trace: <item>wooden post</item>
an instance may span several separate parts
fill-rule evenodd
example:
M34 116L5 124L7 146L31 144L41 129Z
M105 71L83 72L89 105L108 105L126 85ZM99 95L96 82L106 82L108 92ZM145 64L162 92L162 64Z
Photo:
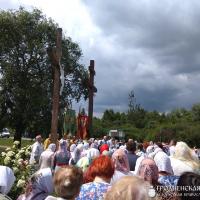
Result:
M57 32L56 43L56 47L52 48L50 48L47 50L52 64L53 72L53 86L52 105L52 111L51 130L51 141L56 144L58 136L57 135L58 118L59 110L60 91L60 61L62 54L62 50L61 46L62 42L62 29L58 27Z
M94 92L96 92L96 88L94 86L94 77L95 73L94 66L94 60L90 60L90 66L88 67L89 71L89 88L88 86L89 91L89 95L88 112L88 130L89 132L88 137L92 137L93 133L92 118L93 120L93 100Z

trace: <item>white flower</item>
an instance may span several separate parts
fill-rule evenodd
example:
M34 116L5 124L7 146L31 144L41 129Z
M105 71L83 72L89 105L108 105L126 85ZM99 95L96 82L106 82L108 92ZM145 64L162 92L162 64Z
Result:
M15 155L16 154L12 151L8 151L7 154L8 157L11 157Z
M32 145L28 145L30 146L27 146L26 150L29 151L33 150L32 149Z
M15 145L19 145L21 143L18 141L14 141L13 145L14 144Z
M19 172L19 169L17 167L13 167L13 170L15 174Z
M20 159L22 157L18 154L16 154L15 159Z
M25 152L24 150L21 150L17 153L22 154L26 153Z
M5 151L4 153L3 151L1 154L2 157L5 157L6 155Z
M23 163L23 159L18 159L17 163L20 165L24 164Z
M4 162L5 165L9 165L11 162L11 158L9 157L5 157Z
M6 148L5 152L6 150L6 152L11 150L11 148Z
M20 188L24 187L25 183L26 183L25 180L19 179L17 183L17 187Z
M26 156L30 156L31 153L30 152L26 150L25 153Z

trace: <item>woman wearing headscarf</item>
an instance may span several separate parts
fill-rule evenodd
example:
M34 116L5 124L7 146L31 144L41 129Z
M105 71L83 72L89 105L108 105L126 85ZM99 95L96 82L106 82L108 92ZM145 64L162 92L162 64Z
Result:
M180 176L182 173L187 172L192 172L200 174L200 162L194 155L192 149L184 142L177 142L176 147L175 145L175 150L174 155L170 157L171 163L174 173L174 175Z
M83 157L82 157L77 161L76 166L81 168L83 171L83 172L87 169L94 159L98 157L100 155L99 150L94 148L91 148L87 150L87 154Z
M50 168L43 168L45 169L41 169L34 174L30 179L26 187L25 193L19 196L17 200L44 200L48 195L52 193L54 189L53 186L52 172Z
M39 161L39 163L40 169L45 168L49 168L47 167L53 168L53 159L56 148L56 145L52 143L47 147L47 148L41 155Z
M136 175L140 177L145 181L147 181L154 186L159 185L158 180L159 175L158 174L158 168L154 160L150 158L144 158L141 162L137 172L136 171Z
M76 144L71 144L70 147L70 157L71 157L69 161L69 165L75 165L75 163L73 159L74 159L75 153L74 152L76 148Z
M61 167L67 166L69 163L70 158L70 154L68 150L67 149L67 144L65 140L63 140L59 142L59 147L58 152L57 150L54 156L54 167L55 171Z
M69 165L76 165L79 160L80 160L82 151L83 149L83 145L82 144L78 144L74 149L74 145L73 148L73 152L71 152L71 157L69 161Z
M10 199L7 195L7 194L10 190L12 187L14 183L16 178L15 177L13 172L12 169L6 166L0 166L1 177L0 180L0 199L5 200L3 199L7 200L5 199Z
M109 151L109 147L108 144L102 144L99 149L100 149L100 154L103 154L104 151Z
M163 188L158 186L162 186L162 184L160 184L158 180L159 178L159 170L154 160L150 158L144 158L140 164L140 165L137 172L137 176L141 177L144 181L148 181L154 188L159 197L160 200L170 199L175 196L173 190L167 191L167 193L161 189Z
M111 184L113 184L122 177L125 176L130 176L134 175L130 172L129 161L128 163L128 158L124 150L120 149L116 150L113 154L112 157L113 163L114 161L115 170L114 174L111 180Z
M93 144L91 144L90 148L87 152L87 156L90 162L91 163L93 159L94 159L100 155L100 153L98 149L94 147L96 146Z
M168 186L176 186L177 182L179 177L178 176L174 176L173 170L172 168L170 159L168 155L163 151L162 146L158 147L155 147L154 154L153 158L155 162L158 167L158 171L159 175L158 182L163 185Z
M89 148L89 143L85 142L84 141L83 147L83 151L81 153L81 157L87 156L86 155Z

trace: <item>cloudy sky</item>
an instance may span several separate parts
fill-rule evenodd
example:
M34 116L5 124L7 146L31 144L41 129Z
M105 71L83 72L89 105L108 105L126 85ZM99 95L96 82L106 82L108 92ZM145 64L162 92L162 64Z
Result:
M200 0L194 0L110 0L59 0L55 1L45 0L0 0L1 9L16 9L21 5L29 9L33 6L42 10L45 15L55 20L63 29L65 34L71 37L74 41L78 42L83 52L83 59L80 61L88 66L90 59L94 59L96 72L95 80L95 84L98 90L94 100L94 112L96 116L100 116L105 109L113 109L116 111L127 111L128 99L128 95L133 89L137 100L146 110L156 110L163 112L182 107L189 108L195 103L200 102L200 94L199 90L200 74Z

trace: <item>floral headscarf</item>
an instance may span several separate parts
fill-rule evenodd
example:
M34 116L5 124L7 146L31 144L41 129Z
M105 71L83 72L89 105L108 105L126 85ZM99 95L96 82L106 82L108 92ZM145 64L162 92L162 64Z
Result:
M150 182L152 184L157 183L158 179L158 168L154 160L150 158L144 158L141 162L138 170L137 175L144 179L146 181Z
M120 149L118 149L113 153L112 158L112 159L115 165L115 169L119 171L124 172L126 173L130 171L130 167L129 165L128 158L124 150Z

